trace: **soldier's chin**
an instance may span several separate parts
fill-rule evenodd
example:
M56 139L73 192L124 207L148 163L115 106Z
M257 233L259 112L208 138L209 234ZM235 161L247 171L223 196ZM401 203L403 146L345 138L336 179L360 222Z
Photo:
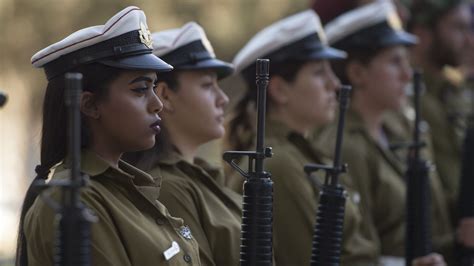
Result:
M135 143L132 148L131 146L130 148L130 152L135 152L142 151L150 149L154 147L156 141L155 137L151 137L153 138L146 138L142 139L139 143Z
M329 112L322 118L324 119L321 119L320 123L318 123L319 126L323 126L327 125L331 123L335 120L336 113L333 111Z

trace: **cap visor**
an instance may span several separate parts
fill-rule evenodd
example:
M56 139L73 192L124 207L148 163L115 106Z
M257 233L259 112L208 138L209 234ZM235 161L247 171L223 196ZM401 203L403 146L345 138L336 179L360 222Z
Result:
M401 45L410 46L414 45L418 43L418 38L414 35L401 31L392 31L391 34L385 35L382 39L380 43L382 46L386 46Z
M309 59L325 59L332 60L345 59L347 56L346 52L331 47L325 46L323 48L308 54Z
M194 64L176 66L176 70L190 70L207 69L216 71L219 80L220 79L224 78L230 75L234 72L234 68L232 64L223 61L218 59L212 58L214 59L210 59L199 61Z
M150 53L148 54L144 54L125 57L115 59L103 60L98 61L105 65L111 66L112 67L130 70L152 70L158 72L163 72L172 71L173 67L158 57Z

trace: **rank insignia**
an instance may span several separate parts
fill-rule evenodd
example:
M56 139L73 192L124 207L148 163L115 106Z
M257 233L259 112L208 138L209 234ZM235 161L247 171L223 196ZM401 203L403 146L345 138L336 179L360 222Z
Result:
M192 239L192 236L190 228L187 226L182 226L179 230L180 235L184 237L185 239L190 240Z

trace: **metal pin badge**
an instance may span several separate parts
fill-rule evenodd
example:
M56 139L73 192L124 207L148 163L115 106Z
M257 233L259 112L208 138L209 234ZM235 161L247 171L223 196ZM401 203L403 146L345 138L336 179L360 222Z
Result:
M178 243L175 241L173 241L171 247L169 248L165 251L163 253L164 256L167 261L171 259L174 256L180 252L180 248Z
M190 228L187 226L182 226L179 230L179 232L185 239L190 240L192 239L192 236Z

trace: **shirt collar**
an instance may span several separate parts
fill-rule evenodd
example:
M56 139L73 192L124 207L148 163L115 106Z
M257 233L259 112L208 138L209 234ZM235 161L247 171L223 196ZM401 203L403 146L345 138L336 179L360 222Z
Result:
M297 134L296 133L283 123L279 121L275 120L271 120L269 118L266 122L266 127L265 125L266 133L265 131L266 138L271 138L282 139L287 140L288 136L293 133Z
M160 154L160 158L158 160L159 165L174 166L184 169L183 166L186 168L197 169L199 168L203 170L217 182L224 184L224 175L221 168L216 166L212 165L202 158L196 157L193 164L185 160L183 156L175 149L174 149L169 152L164 153Z
M452 69L454 68L444 67L441 73L436 75L428 72L424 73L423 81L424 81L426 88L426 93L433 95L442 99L447 92L447 91L452 90L456 91L460 89L460 87L464 81L463 80L462 74L460 74L458 70Z
M112 166L108 163L99 155L93 151L89 149L83 149L81 153L81 171L86 174L92 177L97 176L103 174L110 177L122 179L132 179L135 183L146 184L154 181L152 177L148 174L141 170L129 164L122 160L119 160L118 167L119 168ZM67 163L68 159L65 160Z

